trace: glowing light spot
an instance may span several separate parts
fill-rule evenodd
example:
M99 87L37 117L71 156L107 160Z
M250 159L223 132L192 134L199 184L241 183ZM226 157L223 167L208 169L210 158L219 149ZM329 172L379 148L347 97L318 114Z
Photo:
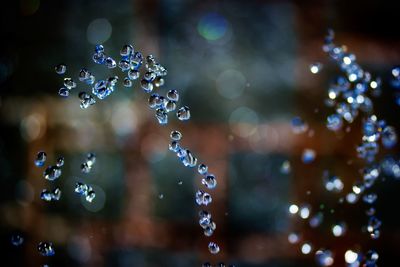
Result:
M358 253L355 252L351 250L347 250L344 255L346 263L350 263L348 264L354 263L356 262L358 257Z
M294 204L290 205L289 210L289 211L291 214L295 214L299 211L299 207L297 205Z
M197 28L199 34L204 38L209 41L215 41L221 39L225 34L227 30L228 24L227 20L224 17L217 13L208 13L201 17L201 18L198 23Z

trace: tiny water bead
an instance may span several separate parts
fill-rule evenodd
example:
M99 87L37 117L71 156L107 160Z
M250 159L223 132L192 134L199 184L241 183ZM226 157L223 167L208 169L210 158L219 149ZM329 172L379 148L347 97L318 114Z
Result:
M218 254L220 250L219 246L214 242L210 242L208 245L208 250L209 248L210 253L214 254Z
M183 149L180 149L177 154L179 158L185 167L189 167L192 168L196 166L197 164L197 159L191 152L191 151Z
M41 167L44 166L45 163L47 158L47 154L43 151L39 151L41 152L38 152L36 157L34 161L34 163L37 167Z
M86 109L91 106L95 104L96 102L94 98L94 97L89 94L85 92L80 92L78 96L79 96L81 102L80 104L80 108L82 109Z
M124 78L123 85L126 87L132 87L132 81L128 78Z
M92 187L86 184L79 182L77 182L74 189L75 193L80 194L78 195L84 196L86 201L91 203L94 199L96 196L96 194Z
M24 240L24 239L21 235L17 234L15 234L11 236L11 244L15 246L21 246L23 244Z
M378 197L377 198L377 194L373 193L368 193L370 194L365 194L363 197L363 201L368 204L372 204L376 202L374 201L376 201Z
M40 242L37 247L39 252L42 256L51 256L55 255L55 251L51 242Z
M58 94L62 97L68 97L69 95L69 90L66 88L63 87L59 89Z
M57 186L52 192L46 189L42 190L41 195L40 193L40 198L45 201L49 202L52 201L56 201L60 200L61 196L61 191Z
M177 152L181 150L181 148L178 141L172 141L169 145L169 150L173 152Z
M294 117L291 122L292 130L295 134L300 134L306 132L308 129L308 124L303 121L300 117Z
M131 80L137 80L139 78L140 74L140 72L136 70L132 69L131 68L128 72L128 78Z
M56 162L56 166L58 167L62 167L64 164L64 157L59 157Z
M81 165L81 172L86 174L90 172L93 166L96 161L96 157L94 153L88 153L85 160Z
M198 167L198 173L202 175L207 175L208 171L208 166L207 166L204 164L200 164Z
M332 232L335 237L339 237L344 235L346 233L347 229L347 225L343 222L333 225L332 230Z
M316 74L320 72L322 70L323 66L321 63L317 62L310 64L309 68L311 73Z
M305 255L310 254L312 250L312 246L311 243L305 242L307 243L303 243L301 247L301 252Z
M177 102L179 99L179 94L177 90L170 90L166 93L168 94L166 95L169 100Z
M329 130L333 131L337 131L341 129L343 124L343 122L341 116L337 114L334 114L327 117L326 125Z
M72 78L64 78L64 86L68 89L70 90L76 87L76 83L74 82Z
M201 190L198 190L195 195L195 199L197 204L200 205L204 205L206 206L212 202L212 198L211 195Z
M209 175L205 175L207 176L201 180L202 184L206 186L209 189L214 189L217 185L217 181L214 175L212 174L207 174Z
M67 66L66 65L61 63L61 64L56 65L55 68L55 72L60 75L66 74L65 73L67 69Z
M189 120L191 116L190 114L190 110L189 107L185 106L183 107L182 107L178 110L176 114L179 120L184 121Z
M282 164L280 168L280 171L281 173L286 175L290 173L291 171L291 165L289 161L287 160L285 160Z
M316 251L315 255L315 259L318 265L321 266L329 266L333 265L334 261L333 254L330 250L325 250L321 249L321 250Z
M61 176L62 172L60 167L56 166L50 166L48 167L47 167L43 174L43 176L46 180L53 181L57 179Z
M316 156L316 152L314 150L310 149L304 149L302 155L302 159L303 163L308 164L314 161Z
M168 122L168 115L165 109L163 108L158 108L156 111L155 116L157 119L160 125L166 125Z
M295 244L299 242L300 238L298 233L295 233L293 232L289 234L288 237L288 242L292 244Z
M171 132L170 137L172 140L177 141L181 140L182 138L182 134L178 131L175 130Z

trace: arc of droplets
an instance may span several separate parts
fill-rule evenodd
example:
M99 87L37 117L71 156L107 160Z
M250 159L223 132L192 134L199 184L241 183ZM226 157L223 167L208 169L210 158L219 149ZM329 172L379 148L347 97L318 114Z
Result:
M366 230L372 239L378 239L380 235L380 230L382 223L375 215L376 211L374 205L378 196L371 189L380 176L384 175L400 179L400 163L391 156L387 156L380 162L376 162L376 156L379 150L379 139L385 148L391 148L397 144L397 136L395 128L390 126L383 120L379 120L373 112L373 103L369 96L379 96L381 92L381 82L380 78L373 79L370 73L362 69L356 61L356 56L348 52L346 47L334 44L334 32L329 30L322 50L327 53L330 58L337 63L344 74L337 77L335 81L329 86L328 97L325 101L326 106L335 108L335 113L327 117L326 125L329 130L336 131L340 130L345 123L352 123L360 113L365 114L362 125L363 134L361 143L357 148L357 156L365 160L365 167L361 170L362 180L354 182L351 192L346 195L347 202L352 204L362 198L368 207L366 211L367 219ZM344 256L347 266L352 267L359 266L362 262L369 267L375 267L379 256L376 251L370 250L364 255L360 252L349 249ZM326 191L339 192L343 190L343 183L339 177L330 175L325 171L324 176ZM329 266L334 263L333 253L329 250L320 249L315 254L316 262L322 266ZM301 218L306 219L310 216L311 208L307 203L300 206L293 204L288 208L291 214L298 213ZM347 227L345 222L339 222L331 228L333 236L339 237L345 234ZM321 224L323 217L323 213L318 213L309 219L310 226L315 227ZM399 88L400 74L399 67L392 70L393 79L392 84L395 88ZM297 133L304 128L306 124L296 117L292 123ZM311 243L305 242L301 248L302 254L309 254L313 249ZM322 67L320 63L310 65L310 71L315 74L319 72ZM300 240L298 234L291 233L288 238L290 243L296 243ZM343 203L343 198L338 200Z
M95 63L102 65L110 69L118 67L126 76L123 80L123 85L130 88L133 84L133 81L138 80L141 75L140 86L144 92L150 94L148 101L148 106L155 111L155 118L160 125L164 125L168 124L168 114L175 111L176 116L180 122L189 120L191 115L189 106L182 106L177 109L177 104L179 100L179 95L178 91L173 89L168 91L165 96L153 92L155 89L163 86L165 82L164 78L167 74L167 69L157 62L154 56L150 55L144 58L141 52L135 50L132 45L124 45L120 51L121 60L117 63L115 59L107 55L102 45L97 45L92 58ZM103 80L96 80L96 77L86 68L82 68L79 73L78 77L80 81L91 87L91 93L82 91L78 94L80 101L80 107L85 110L96 103L95 97L101 100L105 99L115 91L115 87L119 79L119 76L113 76ZM182 137L181 133L177 131L171 131L171 142L169 145L169 150L175 153L185 167L193 168L197 166L197 159L190 150L181 146L180 141ZM204 231L204 235L211 236L216 228L216 224L212 219L210 213L202 209L199 213L199 223ZM217 185L217 181L215 175L208 173L208 167L201 163L198 167L198 172L203 176L202 183L207 189L214 189ZM70 93L77 85L72 78L64 78L64 85L59 91L59 95L63 97L68 97ZM197 190L195 197L196 204L206 206L212 203L212 198L210 194L201 190ZM90 193L91 188L85 184L81 183L77 183L75 189L76 193L83 195L87 198ZM216 242L209 242L208 247L210 253L215 254L219 253L220 249ZM66 73L67 68L65 64L60 64L55 67L56 73L62 75ZM86 173L90 171L90 164L82 163L82 172ZM141 74L140 70L143 65L145 69Z

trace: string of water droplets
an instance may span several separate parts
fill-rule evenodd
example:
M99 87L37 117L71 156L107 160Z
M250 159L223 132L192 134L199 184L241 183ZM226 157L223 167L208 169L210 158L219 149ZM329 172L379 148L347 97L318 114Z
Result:
M353 183L352 189L345 198L349 204L354 204L361 198L366 205L367 224L362 229L366 231L372 239L379 239L382 222L376 215L376 209L374 205L378 197L373 190L373 185L377 182L379 177L389 177L400 178L400 164L393 156L387 155L378 163L376 159L380 147L379 140L383 147L389 149L395 146L397 142L397 136L394 127L390 126L383 120L379 120L374 113L373 102L370 97L380 96L381 90L381 78L373 79L370 73L362 69L356 60L356 56L348 52L346 46L339 46L334 43L334 32L329 30L323 46L323 51L338 65L342 72L328 88L328 97L324 103L329 107L334 108L335 112L326 118L326 127L332 131L338 131L342 129L345 123L351 124L360 113L364 115L362 126L363 134L361 143L357 148L358 157L364 160L366 166L360 170L363 179ZM363 263L368 267L376 267L379 256L375 250L371 249L364 254L353 248L349 248L344 255L344 259L348 267L356 267ZM308 219L309 225L314 228L322 224L324 213L318 212L311 217L311 205L306 203L300 205L292 204L289 208L289 214L297 214L303 219ZM340 177L325 171L322 175L326 190L332 192L342 192L344 185ZM320 266L331 266L334 262L334 253L330 250L321 248L315 251L315 259ZM297 117L292 120L292 125L295 133L305 133L309 127L301 118ZM346 222L340 221L331 227L332 234L336 237L345 235L347 228ZM400 72L398 67L392 70L393 77L392 85L400 88ZM314 250L311 242L305 241L301 246L301 252L308 255ZM310 71L314 74L319 73L323 66L321 63L310 64ZM299 242L300 238L298 233L290 233L288 237L289 242L294 244ZM281 171L286 173L291 170L288 161L283 163ZM309 158L303 153L302 159L304 163L309 163ZM344 198L339 198L339 203L344 203Z
M167 70L157 62L154 56L150 55L144 58L140 51L135 51L132 45L124 45L120 51L121 59L118 63L111 56L107 55L102 45L96 45L92 59L97 64L102 65L111 70L118 66L124 75L123 85L130 88L141 75L140 70L143 64L145 69L139 84L144 92L150 94L148 101L148 106L155 111L155 118L160 125L168 125L168 116L170 112L176 111L176 117L180 121L188 121L191 116L189 107L183 106L176 110L179 97L178 91L173 89L168 91L164 96L159 93L153 93L154 89L164 85L164 79L167 74ZM95 104L97 99L103 100L109 96L115 91L119 76L111 76L106 79L96 81L96 77L86 68L82 68L79 72L78 77L79 81L88 86L91 93L83 90L78 93L81 108L86 109ZM197 159L190 150L181 145L182 134L175 130L170 133L171 142L168 149L176 155L185 167L193 168L197 166ZM199 213L199 224L207 237L211 237L216 229L216 224L212 219L211 212L201 209ZM208 189L213 189L218 185L215 175L208 172L208 167L204 164L199 164L197 170L202 177L201 183ZM84 197L88 202L92 202L95 197L95 193L91 186L79 181L75 186L74 192ZM53 181L61 177L61 167L64 163L64 159L60 158L55 166L48 166L43 174L46 180ZM71 96L73 89L79 87L72 77L64 77L62 86L57 93L65 98ZM195 192L195 202L200 206L206 206L212 203L211 194L200 189ZM46 201L55 201L61 198L61 190L57 187L53 191L44 189L40 197ZM39 253L44 256L53 256L55 251L51 242L41 242L38 246ZM89 173L96 159L94 153L89 153L81 166L82 173ZM39 152L35 161L35 166L42 167L46 160L46 152ZM208 249L212 254L220 253L220 246L214 242L209 242ZM55 72L60 75L65 75L68 67L64 64L60 64L55 67ZM212 266L208 262L202 266ZM223 262L216 266L226 266ZM13 244L18 242L15 236Z

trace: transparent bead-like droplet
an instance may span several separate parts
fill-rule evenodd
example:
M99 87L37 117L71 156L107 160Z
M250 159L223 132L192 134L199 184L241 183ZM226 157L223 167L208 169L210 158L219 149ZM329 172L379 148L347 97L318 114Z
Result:
M316 74L320 72L322 70L323 66L321 63L315 62L317 63L314 63L310 64L309 68L311 73Z
M386 126L383 130L381 135L382 137L382 143L385 148L390 148L394 147L397 143L397 135L395 130L394 127L390 126Z
M121 48L120 53L120 55L124 57L130 56L134 51L134 49L132 45L128 44L129 45L125 45Z
M158 107L159 105L159 97L161 97L157 94L153 94L149 97L148 102L149 107L153 109Z
M333 265L334 261L333 253L329 250L321 250L323 249L316 251L315 255L315 259L318 265L321 266L326 267L324 266L329 266Z
M169 145L169 150L174 152L178 152L181 148L179 144L180 143L176 141L172 141Z
M295 134L299 134L303 133L307 131L308 127L307 123L306 123L299 117L294 117L291 122L292 130Z
M175 110L177 106L175 101L172 101L170 100L166 102L165 107L165 108L167 112L171 112Z
M74 82L72 78L64 78L64 86L68 89L70 90L76 87L76 83Z
M65 73L67 69L67 66L64 64L59 64L55 66L55 72L60 75L66 74Z
M169 90L167 94L167 98L170 100L177 102L179 99L179 92L178 94L177 90Z
M143 79L150 83L154 81L157 76L156 75L154 72L149 71L144 74Z
M211 195L201 190L198 190L195 195L195 199L197 204L200 205L206 205L206 206L212 202L212 198Z
M128 78L124 78L123 85L126 87L132 87L132 81Z
M141 82L141 86L143 90L147 93L148 93L152 92L153 88L153 84L144 79L142 79Z
M110 69L113 68L115 68L117 65L116 61L112 58L111 57L107 57L104 62L106 67Z
M208 166L207 166L204 164L200 164L198 167L198 173L202 175L207 175L208 171Z
M43 190L42 191L40 195L40 198L45 201L50 202L52 199L52 193L49 191L45 189Z
M69 95L69 90L66 88L63 87L59 89L58 94L63 97L68 97Z
M91 166L88 165L87 162L85 162L81 164L81 172L87 174L88 172L89 174L91 170Z
M38 245L38 249L39 253L43 256L53 256L55 253L55 251L51 242L40 242Z
M60 157L57 159L56 166L61 167L64 165L64 157Z
M59 187L58 187L54 189L52 193L52 200L56 200L56 201L60 200L61 196L61 191Z
M94 98L90 95L84 92L80 92L79 95L78 95L81 101L80 107L83 109L85 109L92 105L94 105L96 102Z
M217 181L214 175L213 174L209 174L207 175L206 176L206 177L202 179L202 184L206 186L209 189L214 189L216 187L217 183Z
M165 84L165 80L161 77L157 77L154 81L154 85L157 87L160 87L164 85Z
M90 202L91 203L94 199L96 196L95 192L94 190L90 190L89 192L88 190L86 197L85 196L86 201Z
M11 236L11 241L12 245L17 246L21 246L23 243L24 242L24 238L21 236L17 234L15 234Z
M161 108L158 108L156 111L155 116L157 119L159 123L159 124L164 125L168 123L168 116L166 110Z
M183 154L180 156L178 155L180 159L184 165L184 166L189 167L195 167L197 164L197 158L193 156L193 154L188 150L187 150L183 152L183 150L182 148L180 152Z
M305 149L302 154L302 159L303 163L308 164L314 161L316 156L316 154L314 150L310 149Z
M80 195L86 195L88 190L88 186L87 185L80 182L77 182L75 186L75 190L74 191Z
M176 112L178 113L176 113L179 120L184 121L189 120L191 116L190 113L190 109L186 106L182 107Z
M171 139L177 141L181 140L182 136L182 134L178 131L175 130L171 132L170 137Z
M220 250L219 246L214 242L210 242L208 245L208 248L211 254L218 254Z
M332 131L336 131L340 130L343 124L342 117L340 115L336 114L333 114L327 117L326 125L328 129Z
M34 162L37 167L41 167L44 166L45 162L46 162L47 156L45 152L44 151L40 151L39 153L38 151L36 158Z
M290 173L291 171L291 165L289 161L287 160L283 162L281 166L280 171L283 175L284 173L285 175Z
M62 172L60 168L61 167L55 166L50 166L48 167L47 167L43 174L43 177L47 180L48 180L52 181L57 179L61 176Z
M140 74L140 72L136 70L132 69L131 68L128 72L128 78L132 80L137 80L139 78Z

